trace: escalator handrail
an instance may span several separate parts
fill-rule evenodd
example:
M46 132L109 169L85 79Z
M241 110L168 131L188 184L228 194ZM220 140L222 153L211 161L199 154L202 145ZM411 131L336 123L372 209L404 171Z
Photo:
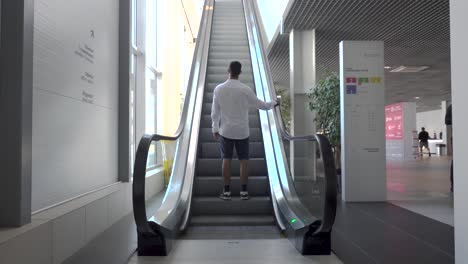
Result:
M331 231L336 216L337 196L337 180L335 164L332 149L328 139L323 135L319 134L313 135L292 136L285 130L279 107L275 107L275 123L278 124L278 128L283 138L289 141L314 141L318 144L323 162L325 175L325 182L326 186L323 217L320 226L316 229L314 233L327 232ZM265 56L266 52L264 47L262 34L257 30L258 41L256 44L257 48L256 51L261 53L261 58L263 58L263 66L266 79L262 89L269 94L270 98L265 98L265 100L270 100L273 98L277 98L276 93L270 73L269 65L267 57ZM254 4L250 1L244 1L244 5L247 2L250 6L250 12L253 12L253 18L251 22L258 28L259 22L253 6ZM251 30L249 26L247 30Z
M149 149L152 142L164 140L171 141L175 141L179 139L183 133L187 122L187 117L189 113L189 107L193 94L197 89L199 85L200 66L202 60L207 60L203 56L204 49L203 47L206 43L207 33L204 29L208 26L209 12L212 12L213 0L205 0L203 7L203 13L200 22L199 31L197 35L197 41L193 56L191 68L188 82L187 93L185 97L182 112L177 130L173 135L146 134L142 136L137 149L135 157L133 177L133 204L134 216L138 232L151 233L153 232L149 225L146 210L145 184L146 178L146 168Z
M309 213L300 201L293 185L291 176L288 170L285 169L284 163L286 159L284 159L284 150L279 139L280 135L274 128L275 126L274 110L265 112L259 112L264 142L268 172L272 197L273 207L277 221L282 230L288 229L289 226L296 230L304 228L319 220ZM254 20L255 18L250 1L244 0L244 5L250 53L252 61L252 67L257 95L262 100L271 101L271 98L265 90L264 85L265 78L261 74L265 75L260 65L263 63L258 50L258 27ZM288 224L286 222L295 218L295 221Z

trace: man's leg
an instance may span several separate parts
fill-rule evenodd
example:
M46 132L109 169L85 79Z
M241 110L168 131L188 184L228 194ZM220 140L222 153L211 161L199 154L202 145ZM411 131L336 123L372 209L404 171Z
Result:
M244 160L240 160L240 179L241 187L240 196L242 200L247 200L250 198L247 190L248 178L248 160L246 159L242 159Z
M248 183L248 160L240 160L240 180L241 186L249 184Z
M249 195L247 190L248 178L248 171L249 149L249 138L244 139L236 141L236 151L238 155L240 162L240 180L241 188L240 195L241 199L245 200L249 199Z
M230 186L231 178L231 159L223 159L223 162L222 167L223 171L224 185L226 189L226 186ZM224 190L227 191L231 191L229 190Z
M225 138L221 136L220 140L220 144L221 154L223 160L222 165L222 170L224 186L220 198L224 200L230 200L231 198L230 186L231 176L231 163L233 152L233 141L229 139Z

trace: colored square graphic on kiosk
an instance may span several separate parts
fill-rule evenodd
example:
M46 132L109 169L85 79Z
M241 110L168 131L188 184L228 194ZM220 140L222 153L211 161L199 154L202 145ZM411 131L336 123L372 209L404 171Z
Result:
M347 85L346 88L346 93L349 94L356 94L357 92L357 86L355 85Z
M357 82L357 78L352 77L348 77L347 79L346 77L346 83L352 83L352 84Z
M363 78L359 78L358 84L360 85L365 83L369 83L369 78L365 77L361 77Z

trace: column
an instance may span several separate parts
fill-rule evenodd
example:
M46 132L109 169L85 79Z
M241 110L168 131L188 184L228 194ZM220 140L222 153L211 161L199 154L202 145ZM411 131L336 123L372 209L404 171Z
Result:
M130 182L130 176L133 172L130 171L132 167L130 163L131 152L134 152L130 148L130 97L130 79L129 72L131 71L130 66L130 45L131 5L130 0L119 0L119 80L119 106L118 125L119 129L118 134L118 177L119 181L126 182Z
M32 128L32 91L33 37L34 0L16 0L14 1L3 1L1 6L0 71L0 120L2 120L2 129L0 129L0 137L2 144L0 151L1 182L0 187L0 227L15 227L29 223L31 218L31 180Z
M307 109L307 105L308 101L307 94L315 85L316 79L316 75L315 40L315 30L307 31L300 31L292 30L290 34L290 81L291 103L292 110L291 115L291 133L298 135L315 132L315 127L313 122L306 122L309 120L313 120L312 112Z
M316 79L315 36L315 30L303 31L292 30L290 33L290 85L291 111L291 135L306 135L315 133L315 128L314 115L308 108L308 94L311 88L315 86ZM310 171L315 169L315 166L309 166L315 164L315 149L312 143L297 142L297 143L291 142L290 149L290 166L292 175L295 180L300 180L299 177L305 177L308 175L315 175L315 172Z
M384 62L384 49L383 42L375 41L341 41L340 46L341 115L342 179L342 199L348 202L371 201L386 201L386 182L385 133Z
M468 193L466 190L468 187L468 176L467 178L468 164L467 160L468 154L468 138L466 134L468 130L468 122L465 121L467 111L466 100L468 93L466 78L466 63L468 60L468 36L466 33L466 26L468 23L468 16L465 14L468 9L468 1L464 0L450 0L450 7L451 39L451 65L452 103L453 133L454 185L455 237L455 262L458 264L468 263Z

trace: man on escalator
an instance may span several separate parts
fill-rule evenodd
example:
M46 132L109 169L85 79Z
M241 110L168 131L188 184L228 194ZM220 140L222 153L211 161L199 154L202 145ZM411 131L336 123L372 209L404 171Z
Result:
M224 200L231 200L230 184L231 178L231 162L233 155L233 150L235 147L240 163L240 178L241 186L240 197L243 201L249 199L249 195L247 190L248 174L249 146L249 108L254 107L258 109L267 110L272 109L277 103L276 101L266 102L259 100L251 88L239 81L239 76L241 73L241 63L237 61L232 61L228 68L229 79L214 89L213 97L212 112L211 111L213 137L220 142L221 157L223 160L222 167L224 182L224 187L222 192L220 198Z

